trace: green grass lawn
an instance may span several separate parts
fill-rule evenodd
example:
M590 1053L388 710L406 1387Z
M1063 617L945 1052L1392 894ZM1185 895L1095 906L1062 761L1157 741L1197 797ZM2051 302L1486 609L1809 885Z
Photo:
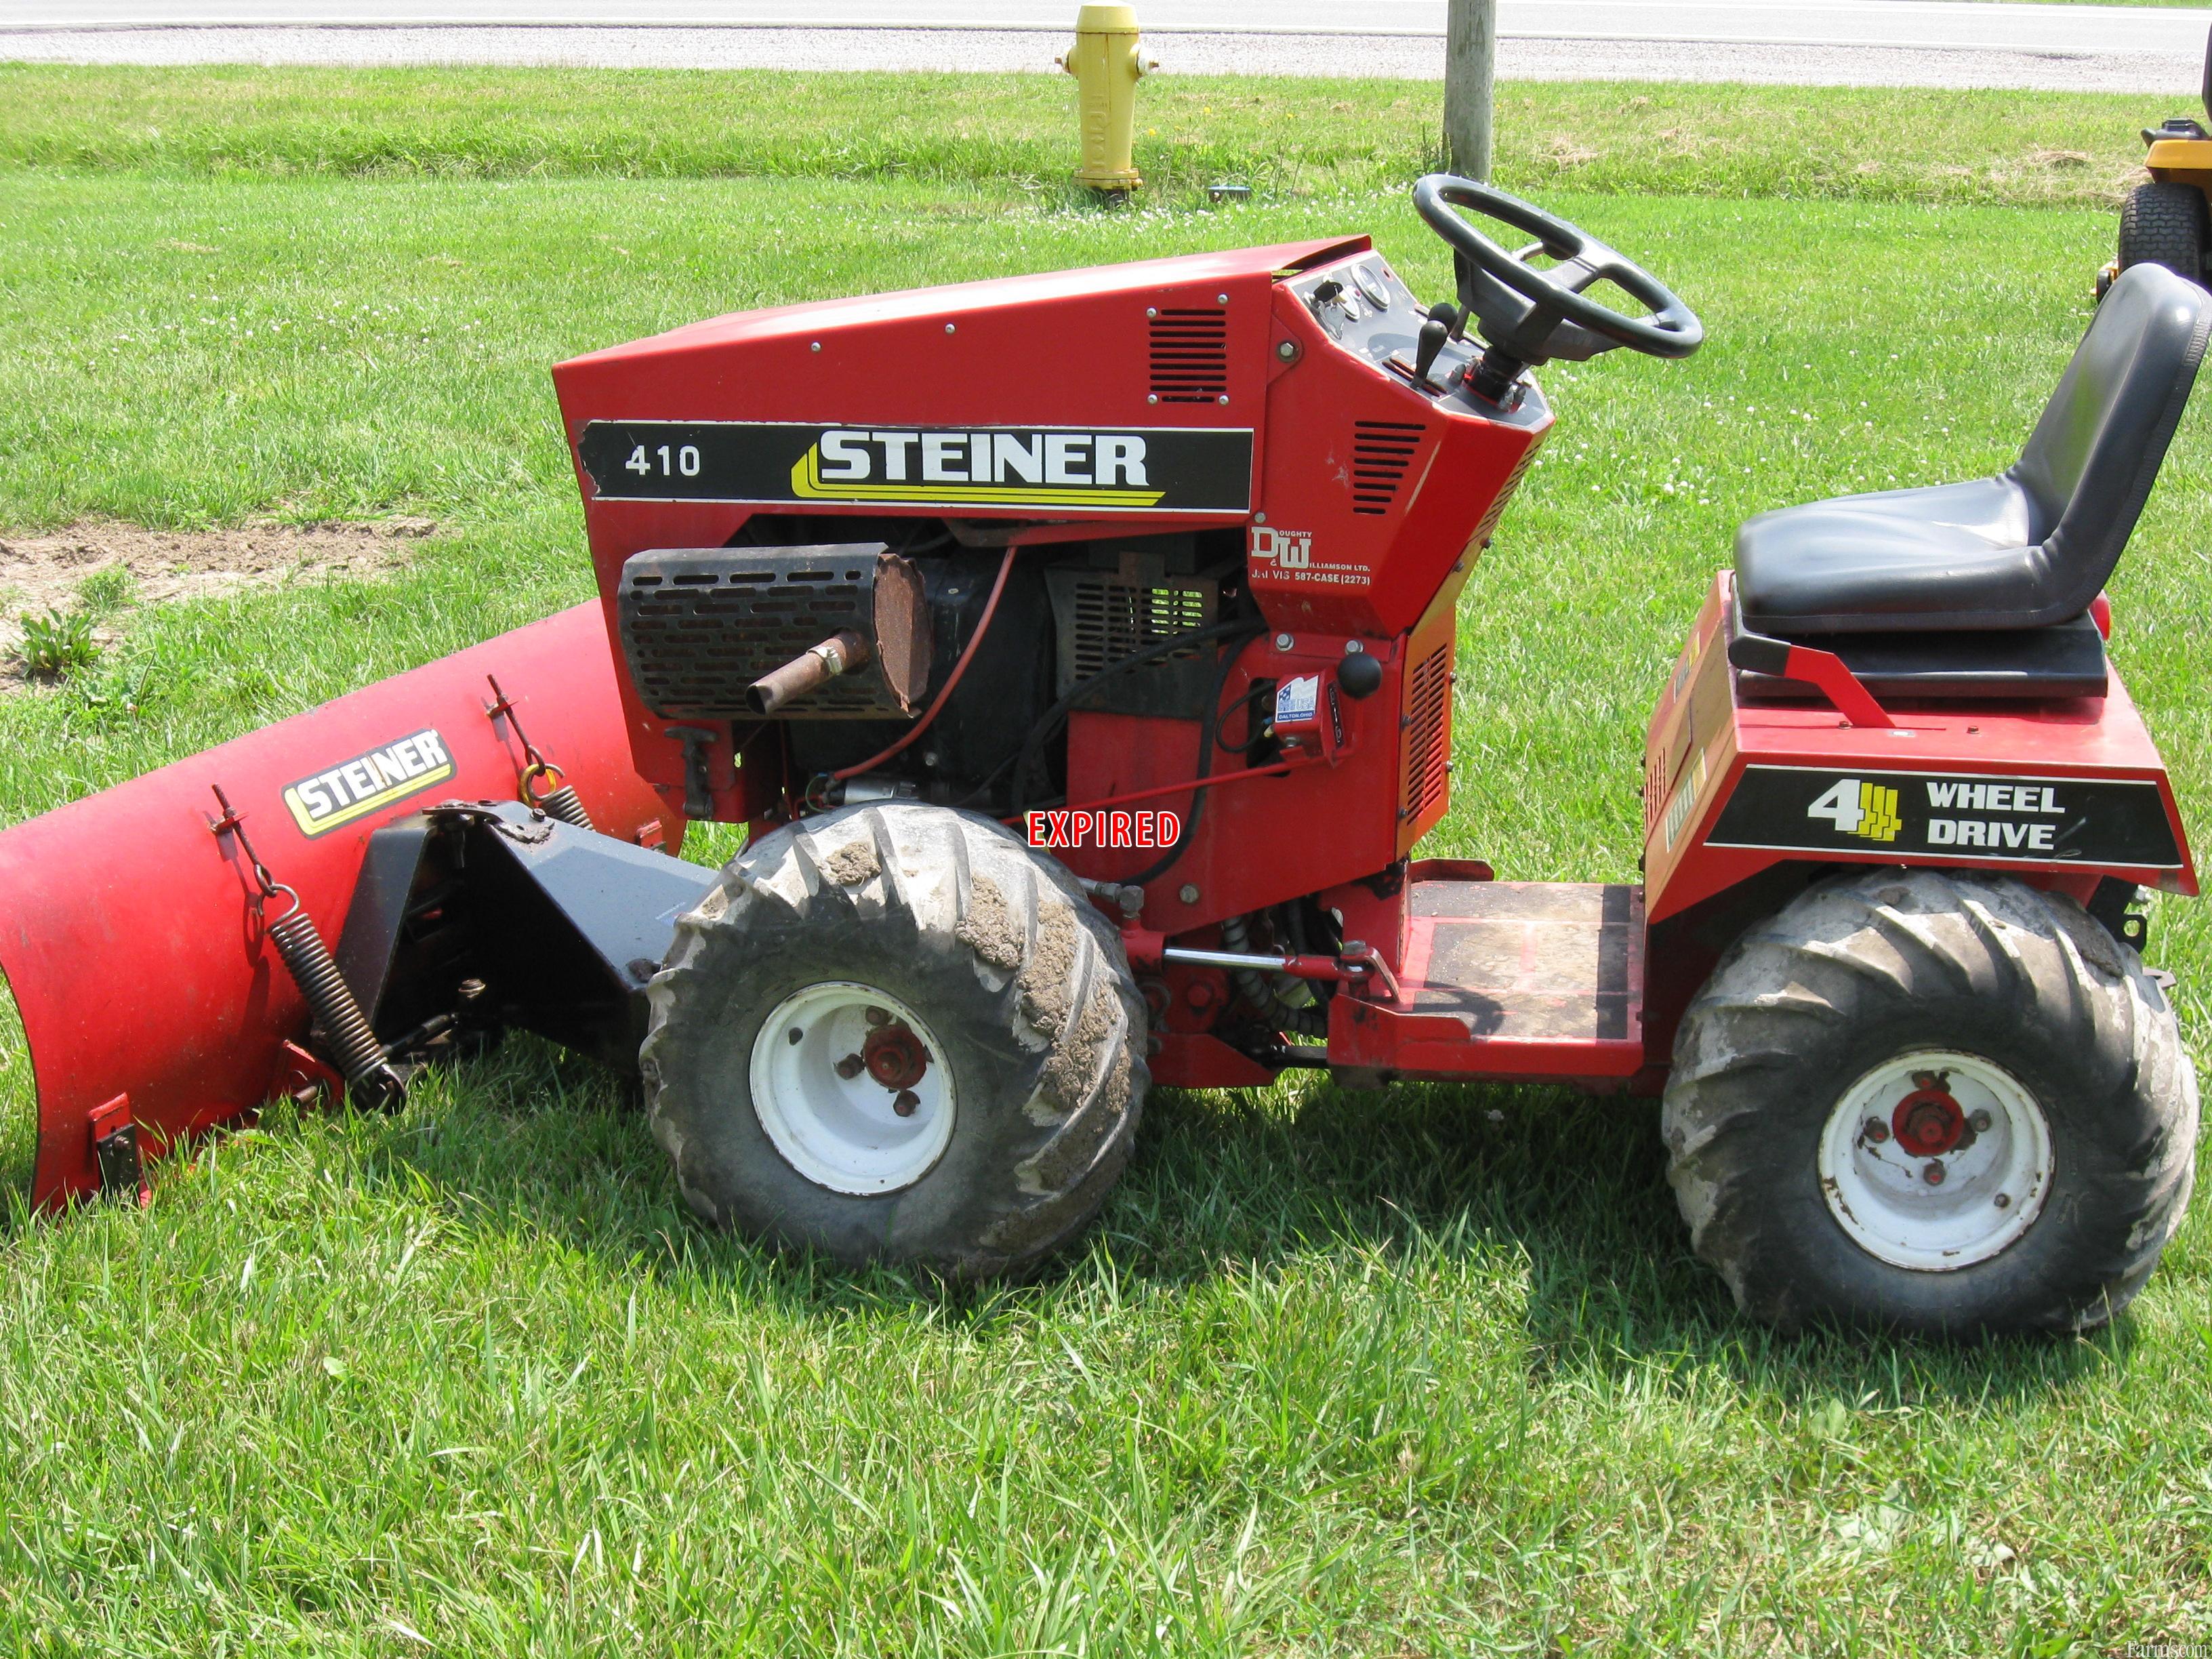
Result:
M2212 1640L2212 1253L2200 1218L2118 1327L2089 1341L1982 1348L1764 1334L1686 1254L1647 1104L1517 1089L1154 1097L1132 1170L1077 1255L1037 1285L933 1301L894 1273L839 1278L697 1229L642 1126L592 1068L520 1041L378 1119L274 1116L165 1174L153 1208L11 1224L0 1238L0 1648L27 1652L1124 1654L2116 1653L2130 1642ZM1432 88L1162 82L1164 203L1107 215L1065 191L1065 89L944 79L185 73L0 70L0 532L102 515L168 525L421 514L445 527L397 577L123 611L123 638L81 682L0 697L0 817L11 821L583 596L580 516L544 368L565 355L746 305L1365 228L1424 293L1442 293L1448 266L1401 189L1423 161ZM1703 312L1711 342L1686 364L1617 356L1547 376L1561 424L1463 603L1455 809L1429 845L1528 878L1632 875L1643 718L1737 520L1807 496L1992 471L2008 459L2080 334L2144 108L2126 100L1515 87L1505 177L1646 261ZM2115 585L2118 658L2172 761L2191 823L2212 824L2212 426L2192 416ZM2204 1054L2212 939L2201 905L2159 902L2151 957L2180 975L2185 1033ZM1263 183L1258 206L1208 212L1191 186L1219 172ZM0 1088L27 1099L21 1050L0 1046Z
M1071 88L1064 77L418 69L401 70L92 68L0 64L0 167L130 168L167 177L325 173L416 176L803 177L976 186L1000 198L1070 203ZM2008 91L1858 90L1712 85L1505 82L1497 91L1498 176L1520 188L1893 201L2107 205L2142 166L2141 128L2199 111L2193 98L2169 94L2035 96ZM1209 183L1242 180L1273 197L1397 188L1441 161L1439 88L1430 83L1162 76L1144 83L1135 156L1157 198L1188 206Z

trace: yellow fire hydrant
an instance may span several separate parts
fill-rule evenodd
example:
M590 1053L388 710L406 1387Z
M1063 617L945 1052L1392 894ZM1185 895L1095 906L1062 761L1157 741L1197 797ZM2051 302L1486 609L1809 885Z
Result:
M1078 79L1081 163L1075 175L1077 182L1099 191L1128 192L1142 183L1133 158L1135 85L1146 68L1139 57L1138 25L1132 5L1092 3L1081 6L1077 21L1075 46L1058 63Z

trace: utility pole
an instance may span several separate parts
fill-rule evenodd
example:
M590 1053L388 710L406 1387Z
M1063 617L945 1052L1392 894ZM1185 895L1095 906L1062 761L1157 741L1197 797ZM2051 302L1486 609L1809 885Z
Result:
M1496 0L1449 0L1447 26L1443 129L1449 164L1455 174L1486 183L1492 171L1493 85L1496 33Z

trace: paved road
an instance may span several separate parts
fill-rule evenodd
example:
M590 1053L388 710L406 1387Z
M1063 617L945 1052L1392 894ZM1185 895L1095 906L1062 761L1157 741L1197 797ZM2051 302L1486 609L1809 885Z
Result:
M508 61L673 65L1049 70L1075 9L1074 0L941 0L927 7L890 0L0 0L0 56L120 61ZM1500 68L1507 76L1816 82L2189 92L2197 82L2212 9L1899 0L1500 0ZM1139 0L1151 50L1173 71L1439 76L1445 0Z

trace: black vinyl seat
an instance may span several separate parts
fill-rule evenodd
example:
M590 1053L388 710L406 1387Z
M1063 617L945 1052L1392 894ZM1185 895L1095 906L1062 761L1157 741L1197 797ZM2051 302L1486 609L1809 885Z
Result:
M1736 544L1736 596L1744 629L1779 638L2045 629L2082 616L2110 578L2148 497L2185 404L2212 329L2212 294L2159 265L2136 264L2112 284L2016 463L1996 478L1844 497L1759 514L1741 526Z

